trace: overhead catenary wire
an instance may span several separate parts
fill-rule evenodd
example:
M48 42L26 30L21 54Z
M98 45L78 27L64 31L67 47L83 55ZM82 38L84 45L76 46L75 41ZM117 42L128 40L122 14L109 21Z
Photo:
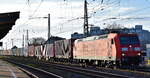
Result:
M119 7L118 0L104 0L102 1L104 2L100 2L103 0L94 0L95 1L99 1L100 4L97 6L98 8L100 5L101 4L104 5L108 5L104 7L100 7L101 8L97 9L90 13L94 13L96 11L97 13L97 11L101 13L98 15L103 16L105 13L106 15L110 12L107 12L107 8L108 9L112 7ZM64 21L63 22L58 24L59 25L55 25L55 27L53 25L52 30L54 31L58 30L56 28L59 27L60 29L61 30L56 32L57 33L58 32L58 34L62 34L59 32L68 32L73 30L74 32L74 28L73 26L72 30L67 28L66 26L68 26L65 24L70 23L68 24L72 23L71 24L78 20L78 21L82 21L80 20L83 19L81 15L81 17L79 16L76 18L71 18L73 19L68 18L64 19ZM32 14L30 18L34 17L37 12L38 14L39 10L39 9L43 2L41 2L45 0L41 0L41 1L38 5L33 12L34 13L30 13ZM126 15L127 14L122 14L120 17L120 18L117 17L119 16L114 16L115 18L122 20L123 20L127 18L121 18ZM141 10L138 10L140 11L134 12L132 13L130 10L129 15L134 14L141 12L142 14L142 11L145 9ZM28 25L28 22L32 19L30 19L21 24L22 25ZM88 17L93 17L94 15L94 19L100 18L96 15L92 14L92 15ZM113 17L111 17L107 18L109 17L105 18L101 18L100 20L105 19L111 20L111 18L112 18L113 21ZM34 32L38 33L37 29L36 31L35 29ZM67 6L71 4L67 3L69 4L65 6ZM68 0L63 0L66 1L70 1ZM21 28L19 28L20 30L21 32ZM36 35L38 34L34 34L32 35ZM69 11L64 11L67 12L68 12ZM29 1L31 0L26 0ZM112 2L114 1L114 3ZM69 13L65 13L67 14ZM30 24L32 24L31 22ZM31 33L33 33L32 31ZM101 10L102 9L104 10ZM72 14L73 16L73 13ZM132 20L132 17L131 18Z
M41 5L43 1L44 0L41 0L40 4L39 5L35 10L33 14L30 16L32 16L36 13L38 9ZM28 20L24 23L22 24L26 24L28 21ZM76 19L78 19L77 17ZM69 19L68 21L70 21ZM74 19L73 18L73 20L74 20ZM61 26L62 26L62 25L61 24Z
M110 4L106 3L107 6L105 6L99 7L101 5L98 5L95 7L93 9L91 13L96 13L96 11L100 11L100 15L106 14L106 11L104 11L112 7L120 7L116 4L118 4L118 1L113 1L115 2L108 3ZM98 7L100 8L94 9L95 8Z
M143 10L149 9L150 7L150 6L148 7L141 8L131 12L126 13L128 14L121 15L123 16L130 15L135 13L140 12ZM138 16L138 17L134 15L133 16L125 18L120 18L120 19L120 20L131 19L143 19L148 17L143 17L143 18ZM110 17L112 18L107 18L103 19L103 21L106 20L115 19L119 19L119 18L115 17Z
M115 21L117 21L120 19L121 20L134 19L143 19L148 17L142 17L144 18L140 17L137 17L135 14L139 14L139 12L141 12L150 8L150 6L146 6L146 7L134 10L127 13L122 14L122 16L130 15L134 14L134 15L134 16L126 18L118 18L118 16L106 18L103 18L103 21L108 20L119 19Z
M33 17L40 7L41 5L44 1L45 0L41 0L39 4L36 8L33 13L30 17L31 19ZM17 26L25 25L23 26L25 26L26 24L27 26L30 19L29 19L27 20L21 24ZM30 0L27 0L27 4L30 5Z
M27 20L21 24L17 26L21 26L19 27L14 30L12 30L16 32L17 29L22 27L24 24L24 26L28 25L28 23L30 19ZM41 2L40 3L34 11L32 15L30 16L33 17L36 12L37 12L41 5L44 1L45 0L41 0ZM27 3L29 7L30 5L30 0L27 0Z
M63 24L67 24L65 23L73 21L75 20L82 19L82 17L80 18L75 18L71 20L69 20L66 22L60 25L60 32L62 30L63 26Z
M35 10L33 14L34 16L34 13L38 10ZM109 2L111 0L106 0ZM40 1L42 2L43 0ZM29 1L30 0L28 0L28 1ZM102 2L101 1L101 3L102 3ZM40 2L40 4L41 4L41 3ZM77 19L78 19L78 18L77 17Z
M63 23L60 24L63 25L67 23L72 22L76 20L83 19L83 17L81 16L79 17L78 17L70 19ZM118 5L118 1L114 1L114 2L109 3L112 4L116 2L117 2ZM105 8L107 8L111 7L109 6L107 7ZM92 16L89 16L90 19ZM91 14L93 13L95 12L91 12ZM114 5L116 5L115 3ZM107 3L107 5L108 5L108 4ZM97 7L98 7L98 6L97 5ZM100 8L99 7L99 9L100 9Z
M39 4L33 12L33 15L32 13L30 17L33 17L36 13L44 1L45 0L41 0Z
M37 6L37 8L34 12L33 15L34 15L38 8ZM40 2L39 7L41 4ZM77 17L76 19L78 19ZM70 21L69 19L68 21ZM41 0L41 2L42 2L42 1ZM73 18L73 20L74 20L74 19ZM62 25L61 24L61 26L62 26ZM61 30L61 27L60 28Z

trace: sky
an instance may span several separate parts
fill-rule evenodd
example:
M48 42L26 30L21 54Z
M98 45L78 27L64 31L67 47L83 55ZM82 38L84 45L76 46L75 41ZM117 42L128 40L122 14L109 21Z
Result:
M23 36L24 34L26 37L26 30L29 30L29 37L30 39L34 37L42 37L46 39L47 39L47 26L48 28L47 18L41 18L43 17L47 17L50 12L51 18L51 34L55 36L58 36L66 38L70 38L71 34L75 32L83 33L83 21L82 17L84 16L84 0L1 0L0 3L0 13L12 12L16 11L20 11L20 17L16 22L16 23L6 36L1 40L3 43L3 48L11 48L12 46L12 38L13 40L13 45L20 47L22 46ZM150 21L149 23L150 17L150 0L87 0L88 2L88 8L89 24L91 25L98 26L101 28L105 28L106 26L115 22L129 28L133 27L136 25L143 25L144 30L150 30ZM111 18L119 18L117 19L109 19ZM77 18L81 18L82 19L77 19Z

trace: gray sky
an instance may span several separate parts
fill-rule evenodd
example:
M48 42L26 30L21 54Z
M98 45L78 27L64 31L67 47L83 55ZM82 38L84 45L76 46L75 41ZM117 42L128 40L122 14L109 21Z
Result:
M38 19L35 17L47 17L48 12L49 13L51 14L51 31L52 35L55 35L67 38L70 38L71 33L75 32L79 32L82 33L83 31L83 19L73 20L72 19L83 17L83 6L84 0L28 0L30 1L28 4L27 0L4 0L0 2L0 13L18 11L20 11L20 19L17 20L16 24L7 36L0 41L4 41L4 49L6 41L8 45L8 48L11 47L11 39L14 39L14 45L21 47L22 43L22 35L27 33L25 32L28 28L29 32L29 36L30 38L35 37L42 37L46 39L47 39L47 19ZM149 16L150 8L150 0L103 0L103 3L102 0L87 0L88 2L88 12L91 17L89 20L89 23L102 28L106 27L107 24L110 24L114 22L121 24L127 27L134 27L134 25L138 24L142 24L144 27L144 29L150 29L149 25L150 15ZM116 17L121 19L113 20L109 20L107 19L112 17ZM142 19L132 19L134 18L144 18ZM71 23L67 21L72 20ZM131 19L125 19L127 18L133 18ZM105 22L106 24L105 26L104 24Z

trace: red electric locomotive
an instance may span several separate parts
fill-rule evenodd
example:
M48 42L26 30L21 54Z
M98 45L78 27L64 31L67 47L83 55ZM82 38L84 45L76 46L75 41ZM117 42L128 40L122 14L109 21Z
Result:
M88 64L94 64L104 66L109 66L120 65L118 66L127 65L127 64L130 65L132 64L137 65L141 62L141 54L140 43L137 35L135 34L125 34L112 33L108 34L99 36L94 36L81 39L76 40L74 44L73 55L73 57L74 59L79 61L80 62Z

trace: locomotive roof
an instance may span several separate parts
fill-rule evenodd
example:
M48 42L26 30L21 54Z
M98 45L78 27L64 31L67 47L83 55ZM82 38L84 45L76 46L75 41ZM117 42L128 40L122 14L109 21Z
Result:
M118 35L126 36L124 35L132 36L130 35L134 36L136 35L137 37L137 34L135 33L123 33Z
M108 38L108 35L111 34L117 34L121 36L137 36L137 34L131 33L111 33L107 34L95 36L92 36L80 39L78 39L74 42L86 41L90 41L95 40Z
M93 36L80 39L77 39L76 42L84 41L88 41L101 39L108 38L108 34L104 34L106 35Z

